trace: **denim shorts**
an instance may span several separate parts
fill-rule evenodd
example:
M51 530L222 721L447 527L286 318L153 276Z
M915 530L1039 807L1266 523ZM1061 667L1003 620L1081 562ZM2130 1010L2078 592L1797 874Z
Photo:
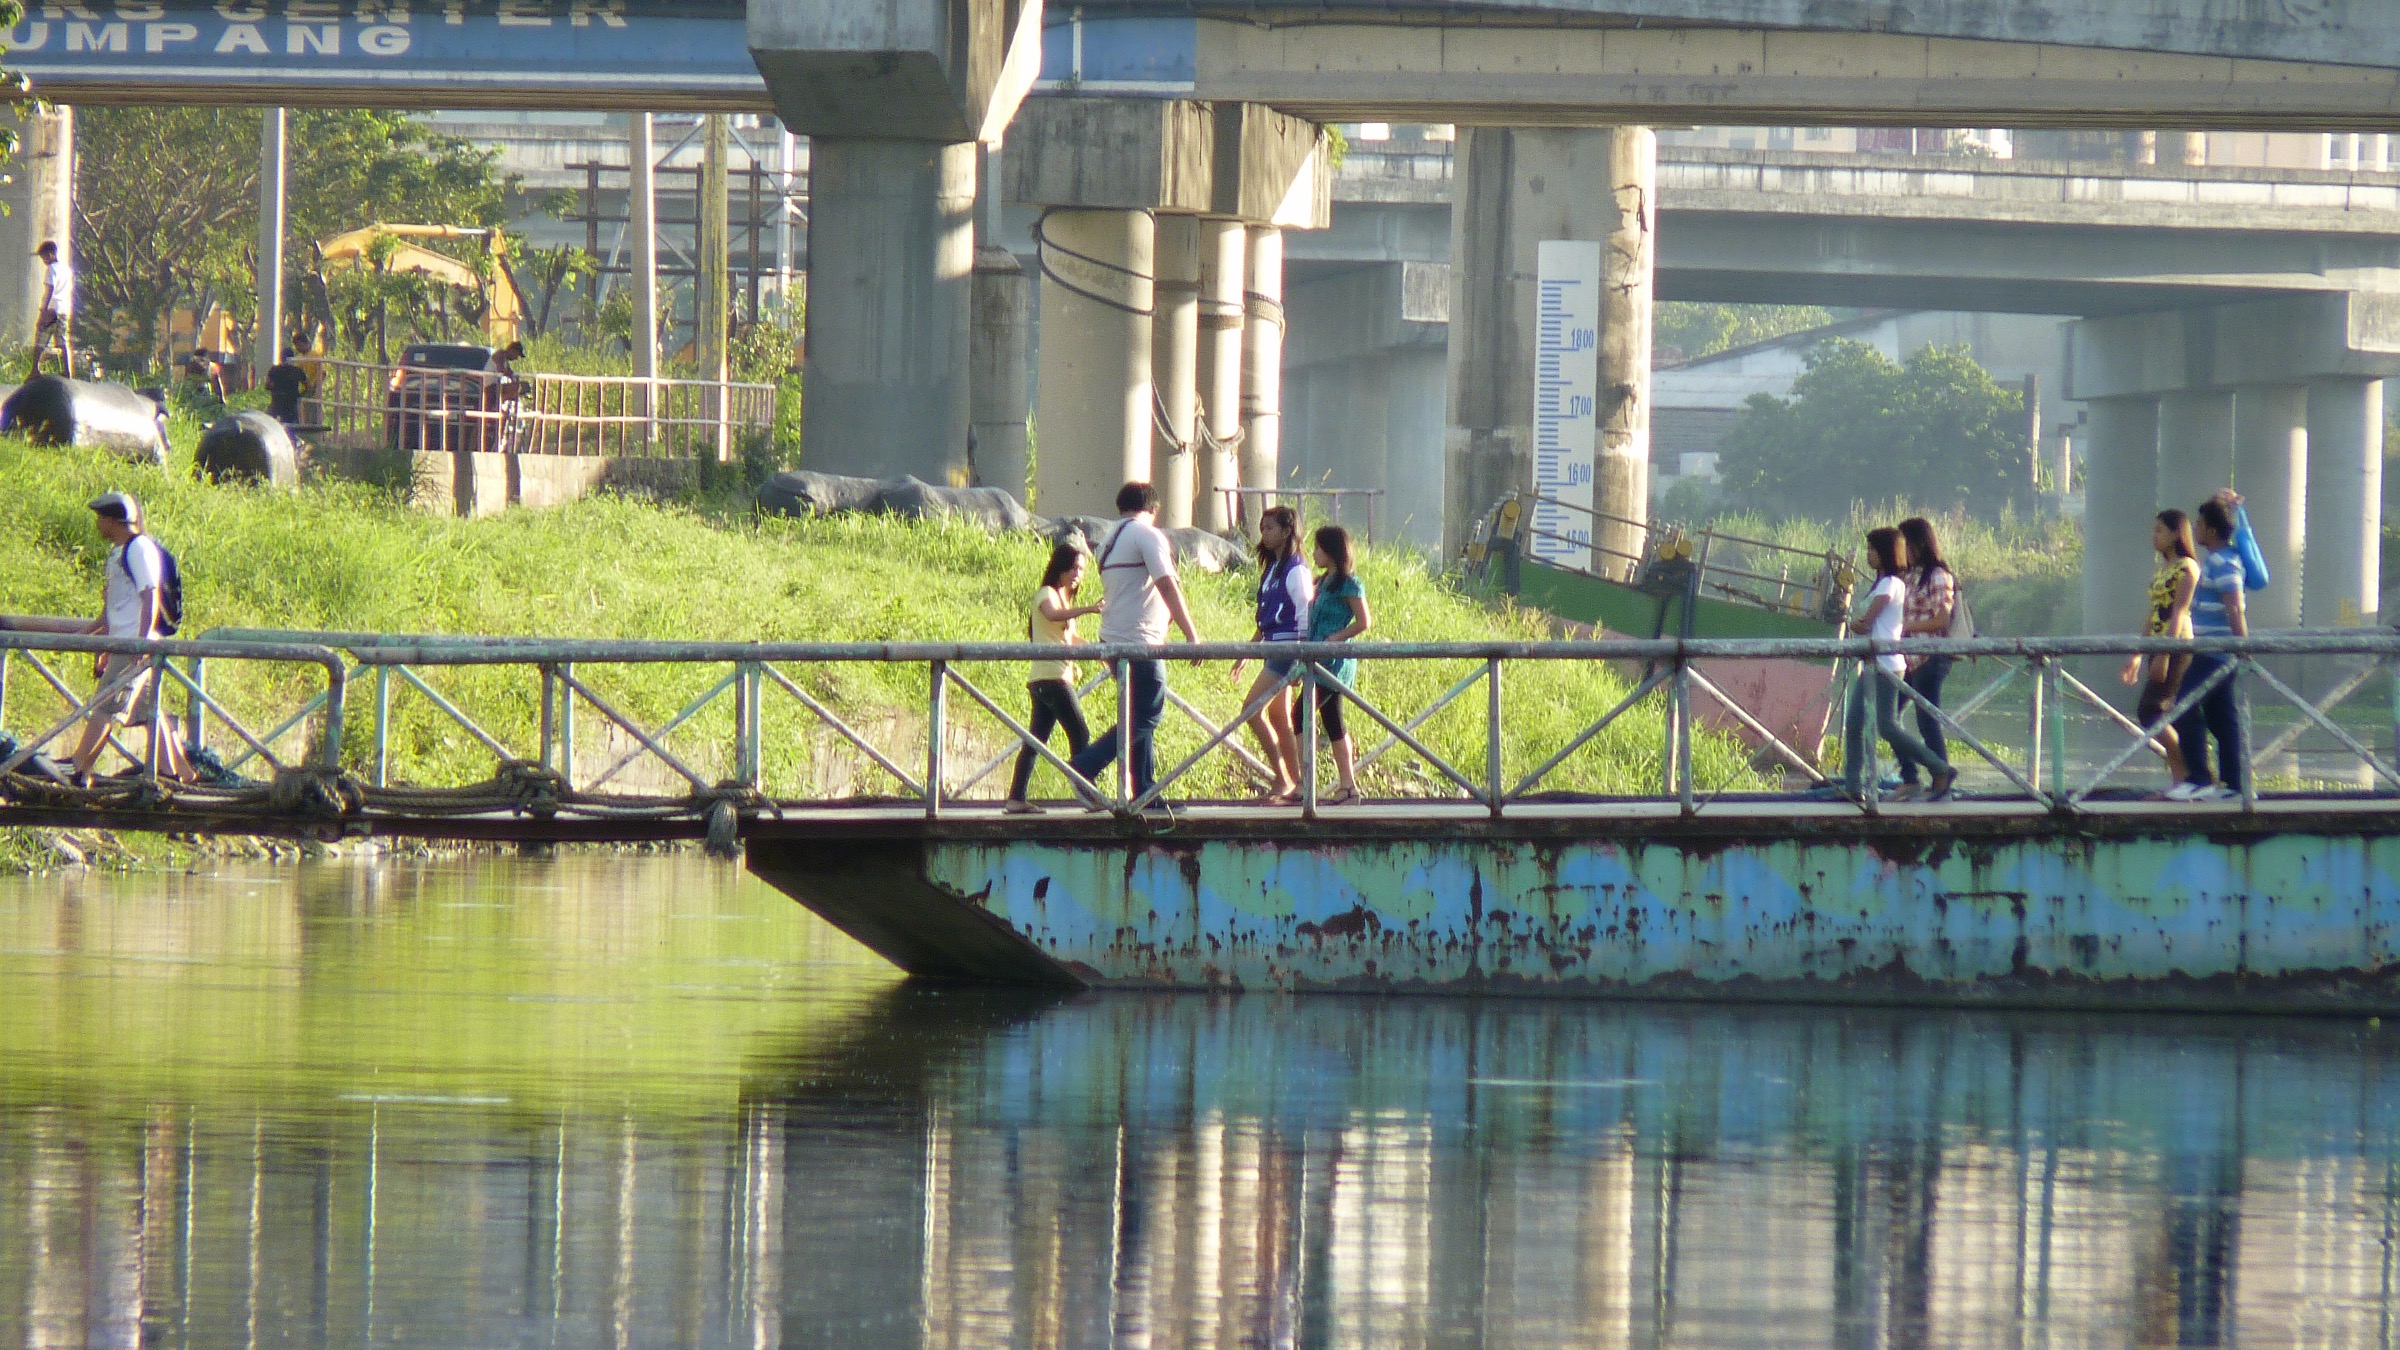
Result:
M1277 679L1281 679L1290 675L1297 664L1297 660L1287 659L1268 659L1263 663L1266 674Z

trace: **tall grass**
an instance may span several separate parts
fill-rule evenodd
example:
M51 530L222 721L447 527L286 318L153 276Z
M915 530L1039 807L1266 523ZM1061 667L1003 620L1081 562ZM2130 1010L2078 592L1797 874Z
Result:
M189 636L224 628L816 642L1019 639L1046 545L1030 535L993 537L971 527L867 517L791 520L602 496L561 508L466 521L423 513L372 487L321 481L290 492L202 485L191 478L186 451L166 470L127 466L92 453L37 448L0 438L0 524L18 544L0 555L0 613L94 613L104 552L84 503L110 488L135 492L185 569ZM1539 638L1541 615L1478 607L1406 554L1367 553L1362 566L1382 639ZM1594 665L1520 662L1508 667L1504 763L1511 776L1528 771L1623 695L1622 675ZM924 667L794 663L785 672L913 768L923 763ZM762 717L770 791L897 791L779 689L768 688ZM488 775L493 757L419 694L394 686L390 770L396 781L459 785ZM423 673L518 756L536 753L538 679L522 669L464 668ZM1663 724L1655 707L1630 714L1554 775L1553 787L1588 791L1656 790ZM724 675L722 668L614 667L577 672L624 711L655 727ZM210 669L211 691L256 729L272 726L307 697L319 678L306 671L217 662ZM1363 691L1403 719L1469 672L1422 663L1366 662ZM1249 576L1191 577L1195 613L1206 637L1235 640L1249 635ZM1484 703L1478 692L1429 722L1424 739L1475 777L1483 764ZM721 700L669 742L703 776L731 773L731 700ZM1241 688L1224 668L1171 667L1172 685L1217 720L1238 710ZM954 693L953 767L998 753L1006 732ZM586 776L633 744L587 708L578 715L578 766ZM1746 781L1740 746L1702 736L1697 769L1705 784ZM346 710L345 756L354 769L370 762L371 691L357 687ZM60 714L32 679L14 682L7 723L20 734ZM1367 778L1372 791L1423 792L1434 780L1402 750ZM1021 719L1023 671L995 665L963 672ZM1160 754L1171 765L1200 744L1201 733L1172 713ZM1190 782L1188 796L1237 791L1237 775L1221 762ZM646 762L629 780L680 792L680 783ZM1383 738L1365 717L1351 719L1368 746ZM1096 727L1112 722L1105 695L1091 709Z

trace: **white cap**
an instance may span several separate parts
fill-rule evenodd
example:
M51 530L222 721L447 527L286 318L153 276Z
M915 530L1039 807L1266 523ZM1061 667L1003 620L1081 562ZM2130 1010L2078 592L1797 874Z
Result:
M138 502L129 494L111 491L94 499L87 505L95 512L131 523L137 523L142 519Z

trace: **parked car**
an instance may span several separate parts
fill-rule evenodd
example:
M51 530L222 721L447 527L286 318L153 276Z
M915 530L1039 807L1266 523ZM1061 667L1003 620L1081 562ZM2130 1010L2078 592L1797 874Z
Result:
M495 349L482 345L429 343L406 346L391 376L386 399L386 445L390 450L485 450L498 448L501 381L486 371ZM487 415L469 417L470 411Z

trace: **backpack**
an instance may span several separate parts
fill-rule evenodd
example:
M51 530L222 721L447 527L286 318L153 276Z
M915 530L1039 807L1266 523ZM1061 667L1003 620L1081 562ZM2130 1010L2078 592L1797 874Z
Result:
M144 534L136 537L149 539L160 554L161 564L160 603L156 633L162 637L171 637L177 633L183 618L183 589L178 562L173 553L154 537ZM120 552L120 566L131 581L132 572L125 552Z

